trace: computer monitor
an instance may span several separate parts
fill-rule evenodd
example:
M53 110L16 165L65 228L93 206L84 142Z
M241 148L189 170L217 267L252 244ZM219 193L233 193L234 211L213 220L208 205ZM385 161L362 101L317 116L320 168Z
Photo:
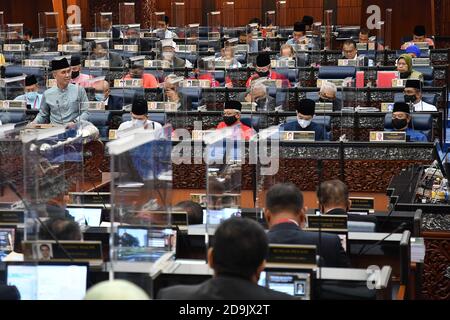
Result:
M300 272L292 271L294 272L282 271L271 271L267 270L262 272L258 281L258 285L280 292L287 294L295 298L303 300L311 300L311 272Z
M214 210L216 209L203 210L203 224L219 225L222 222L232 217L241 217L241 209L237 208L222 208L224 209L220 209Z
M117 256L118 260L133 261L147 261L154 262L167 252L171 251L176 245L176 231L171 229L153 228L137 226L119 226L117 231L116 244L119 247Z
M0 229L0 261L3 261L6 256L12 251L14 250L15 236L16 232L16 228L12 226L10 227L5 226L1 226Z
M7 284L11 286L16 286L19 291L22 300L82 300L86 294L88 270L88 264L78 263L58 263L42 262L36 263L20 262L11 262L6 264L6 274Z
M67 210L69 214L73 217L75 221L81 225L85 225L89 226L96 227L100 226L102 214L102 208L97 208L75 207L67 207Z

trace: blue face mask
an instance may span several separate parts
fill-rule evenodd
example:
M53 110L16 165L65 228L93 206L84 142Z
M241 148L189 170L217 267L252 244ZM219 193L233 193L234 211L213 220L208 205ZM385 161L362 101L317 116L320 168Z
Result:
M36 92L27 92L26 94L25 92L26 101L27 99L27 104L34 105L35 100L37 99L38 93Z
M95 97L96 101L102 102L103 100L104 102L104 94L102 93L95 93Z

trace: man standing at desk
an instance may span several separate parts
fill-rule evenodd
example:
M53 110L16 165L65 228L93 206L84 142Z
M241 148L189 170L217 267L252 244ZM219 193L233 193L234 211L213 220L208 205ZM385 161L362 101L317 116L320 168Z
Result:
M393 108L392 119L392 125L395 131L401 131L406 132L406 138L408 142L428 142L427 137L422 133L409 128L409 125L412 119L410 113L410 109L408 104L399 102L401 103L395 103Z
M71 68L66 58L58 60L53 60L51 64L53 75L57 83L56 87L51 88L45 91L43 95L43 99L40 111L32 124L42 124L49 123L59 125L65 124L74 125L81 120L87 121L89 116L87 103L88 99L84 88L70 83L71 79Z
M302 99L297 106L297 121L293 121L285 124L282 126L280 131L311 131L315 132L315 140L320 141L327 140L325 135L326 130L323 125L312 122L315 112L315 101L308 99Z

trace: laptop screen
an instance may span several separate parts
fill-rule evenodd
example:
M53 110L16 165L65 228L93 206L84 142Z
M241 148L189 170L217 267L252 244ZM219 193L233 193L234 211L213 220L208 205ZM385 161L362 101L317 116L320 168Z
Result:
M73 217L75 221L81 225L86 225L96 227L100 226L101 221L102 209L103 208L94 208L72 207L68 207L67 210L72 217Z
M6 256L12 251L14 250L15 236L16 229L12 227L0 227L0 261L3 261Z
M270 289L290 295L297 298L304 299L310 299L310 274L306 273L275 272L267 272L265 271L261 273L260 278L258 285L266 287Z
M22 300L82 300L86 294L88 265L84 264L17 264L7 264L7 284L16 286L20 293Z

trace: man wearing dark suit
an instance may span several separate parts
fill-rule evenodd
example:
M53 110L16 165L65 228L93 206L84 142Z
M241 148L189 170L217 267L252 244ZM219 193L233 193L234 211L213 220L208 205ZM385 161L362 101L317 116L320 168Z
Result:
M232 218L223 222L218 228L215 233L214 247L208 250L208 264L214 271L214 277L199 285L188 286L183 285L162 289L158 294L158 299L195 300L276 300L291 299L291 296L262 287L257 285L261 272L265 269L265 260L268 249L268 239L262 227L257 223L249 219Z
M305 222L305 213L308 209L304 206L302 193L294 184L289 183L285 184L278 184L272 187L268 192L266 196L266 203L265 214L266 220L269 226L268 238L270 243L279 244L316 245L320 253L322 263L321 267L349 267L350 265L348 258L337 235L322 233L320 235L320 241L321 245L319 247L319 233L315 232L306 232L302 230L300 226Z
M348 188L346 184L339 180L324 181L319 187L317 194L319 202L319 207L320 211L324 214L331 215L348 215L348 221L369 222L373 223L376 227L377 220L375 216L366 216L355 214L348 213L349 209L351 206L351 202L349 199L349 193Z
M122 110L123 108L124 102L123 97L121 97L115 96L110 94L110 87L108 82L103 80L104 81L99 81L95 82L93 86L95 90L95 100L100 102L104 102L105 104L105 110Z
M296 108L297 114L297 120L285 124L281 126L280 131L315 131L315 141L321 141L328 140L326 136L326 129L324 125L312 122L315 112L315 101L308 99L304 99L299 102Z

